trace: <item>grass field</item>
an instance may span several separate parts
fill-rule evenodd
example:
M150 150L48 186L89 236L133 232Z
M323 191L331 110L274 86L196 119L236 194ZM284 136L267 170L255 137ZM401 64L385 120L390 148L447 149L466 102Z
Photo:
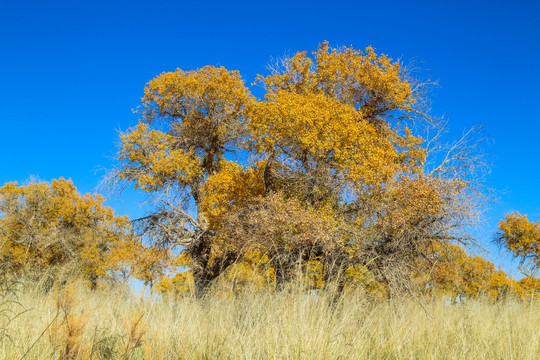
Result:
M322 294L316 297L292 292L275 294L265 293L240 295L235 297L215 296L200 300L188 297L175 300L139 299L128 292L90 292L81 287L73 287L44 295L27 290L17 294L17 302L2 302L0 359L7 359L487 359L540 359L540 303L517 302L513 301L492 302L476 300L452 306L442 299L419 302L414 300L370 301L364 297L348 295L336 302Z

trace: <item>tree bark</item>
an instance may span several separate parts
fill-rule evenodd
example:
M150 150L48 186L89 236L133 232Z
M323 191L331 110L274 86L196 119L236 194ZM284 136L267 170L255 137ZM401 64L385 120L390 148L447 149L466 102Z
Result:
M233 264L237 257L234 253L230 252L226 253L223 257L215 258L210 261L212 241L210 232L205 232L200 235L196 243L189 250L192 260L192 270L194 281L196 297L202 297L208 292L214 280L226 270L229 266Z

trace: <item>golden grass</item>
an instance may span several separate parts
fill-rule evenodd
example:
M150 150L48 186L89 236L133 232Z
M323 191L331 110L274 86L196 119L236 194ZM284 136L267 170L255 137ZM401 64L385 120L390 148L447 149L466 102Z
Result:
M334 304L330 297L320 295L316 298L301 293L257 294L246 294L234 297L215 296L204 299L182 298L175 301L148 299L141 301L128 293L116 292L91 292L79 287L74 293L64 292L59 295L28 292L18 295L20 305L9 303L15 311L28 310L10 322L4 321L2 325L11 338L0 339L0 359L103 359L490 359L540 359L540 303L519 303L511 300L493 303L476 300L456 305L449 305L443 300L429 300L421 306L415 301L406 299L381 302L372 302L363 297L349 295ZM61 296L74 296L70 300Z

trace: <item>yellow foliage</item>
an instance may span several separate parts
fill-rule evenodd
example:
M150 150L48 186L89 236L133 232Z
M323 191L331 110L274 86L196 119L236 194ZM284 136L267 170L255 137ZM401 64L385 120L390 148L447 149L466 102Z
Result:
M250 124L255 145L252 146L259 152L285 154L297 159L307 157L316 162L332 161L338 169L345 171L351 181L369 184L377 184L388 179L405 166L416 164L423 153L410 153L411 159L399 152L401 144L411 148L419 144L420 140L412 137L409 144L386 125L376 125L368 121L360 110L357 110L352 106L321 94L299 94L280 90L275 94L268 95L267 101L258 103L252 107Z
M499 299L505 296L521 297L525 294L521 285L502 270L497 270L494 264L479 256L468 256L462 247L454 244L443 244L435 242L432 246L432 262L419 262L417 278L422 278L425 286L429 283L429 290L450 295L453 299L477 297L483 295L495 299Z
M209 177L202 187L201 196L200 208L210 220L210 225L212 229L218 229L223 221L223 217L229 212L241 209L247 207L255 198L264 194L264 187L262 169L255 167L244 168L234 162L224 159L220 165L220 170Z
M262 259L259 252L255 251L248 255L245 260L240 261L230 266L217 283L216 285L218 289L225 289L227 292L232 293L249 290L256 291L272 289L274 286L274 272L268 265L268 256L266 259Z
M119 160L125 160L132 164L136 164L145 170L145 174L135 173L125 173L124 179L135 181L135 187L146 191L150 191L158 189L168 183L174 181L178 182L184 185L188 184L195 178L201 175L200 160L193 152L175 148L174 144L175 140L173 136L149 128L148 124L140 123L131 132L121 135L122 147L119 153Z
M423 139L414 136L408 128L393 127L385 118L395 116L392 112L404 112L404 118L414 102L409 83L400 75L400 65L383 55L378 56L371 47L362 52L349 48L331 50L327 43L323 43L315 54L314 63L305 52L298 53L283 64L284 70L266 77L258 76L267 90L265 101L255 102L250 105L250 128L252 137L251 148L260 153L270 153L289 157L306 165L308 161L316 163L324 162L344 172L351 181L366 184L376 184L386 181L400 171L417 171L426 154L419 146Z
M147 283L150 283L158 279L165 271L169 265L169 251L165 249L153 247L147 247L138 243L134 249L133 247L132 253L134 257L133 269L132 270L134 277Z
M346 286L352 290L355 290L359 288L364 290L378 298L382 299L387 297L388 293L386 286L382 283L378 282L373 274L369 271L367 267L363 265L355 265L348 268L345 273Z
M229 125L233 124L242 112L246 102L250 98L250 94L244 84L238 71L229 71L222 67L206 66L196 71L185 71L178 69L174 72L165 72L149 82L146 87L143 99L145 120L151 122L155 120L156 112L163 116L178 117L183 120L182 131L195 133L200 132L216 131L220 134L225 134ZM213 120L212 115L218 111L222 120L216 129L210 129Z
M526 215L523 215L516 212L506 216L505 219L500 221L499 226L500 231L498 241L516 256L521 257L524 261L529 260L535 265L540 268L540 222L533 222L529 221Z
M428 222L435 219L443 213L444 200L441 196L438 179L427 178L423 176L417 177L402 177L395 181L385 184L385 192L381 199L384 211L379 222L385 231L394 234L405 233L410 232L421 226L422 222Z
M132 241L128 231L129 223L127 217L116 216L112 209L103 205L104 199L101 195L80 195L71 181L61 178L50 183L36 183L20 186L16 183L9 183L0 188L0 212L4 215L0 219L0 240L3 245L0 251L1 257L15 269L42 270L46 269L53 270L69 264L75 266L78 272L95 283L98 277L108 277L108 271L116 266L113 249L126 246Z
M524 298L529 299L539 299L540 297L540 279L530 276L524 278L519 281L519 285L522 289L523 295Z
M169 276L165 275L159 278L153 288L156 291L161 294L171 294L175 299L182 295L192 293L194 288L193 280L193 276L191 270L186 270L178 272L173 276Z
M258 76L257 81L266 90L263 99L254 99L238 72L209 66L197 70L162 73L147 84L142 102L142 117L138 125L121 136L122 147L118 155L122 165L115 175L150 193L158 205L155 212L143 220L147 237L171 246L181 246L187 256L182 259L180 283L185 284L191 275L199 293L223 273L226 281L254 281L258 286L264 282L271 268L276 282L290 281L298 261L314 287L322 287L326 269L342 268L337 276L347 270L351 281L361 282L370 277L368 288L383 294L389 285L384 272L395 267L400 271L422 258L433 243L447 244L458 238L453 230L464 227L457 222L470 215L458 203L469 185L458 176L450 179L424 173L427 154L422 137L414 131L418 122L433 120L419 111L425 94L399 63L369 47L362 51L344 47L333 49L325 41L314 53L300 52L278 64L269 76ZM439 281L458 288L460 293L475 293L475 288L507 286L496 275L477 286L473 284L479 277L495 272L489 269L475 273L467 284L453 285L468 265L473 273L481 265L464 262L455 271L449 267ZM174 291L173 274L160 271L145 279L160 279L159 288L167 292ZM249 257L257 253L271 257L266 269L255 267Z
M319 93L331 97L367 112L367 116L371 117L388 111L401 109L408 110L415 101L410 84L401 77L401 65L384 55L377 55L373 47L367 47L364 52L352 48L330 49L328 42L323 42L314 54L315 62L308 56L307 52L300 52L284 62L285 71L265 77L259 76L259 80L271 91L282 89L290 92L305 93Z

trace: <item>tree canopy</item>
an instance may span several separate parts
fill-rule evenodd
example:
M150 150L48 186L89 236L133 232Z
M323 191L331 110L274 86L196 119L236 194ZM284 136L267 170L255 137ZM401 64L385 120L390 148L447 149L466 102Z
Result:
M422 129L439 126L426 110L426 83L414 79L406 67L369 47L362 51L351 48L332 48L325 42L312 54L301 52L279 62L267 76L259 75L256 83L266 91L262 99L254 97L238 72L211 66L191 71L179 70L160 74L146 85L140 123L122 135L118 169L112 174L115 179L125 181L148 193L155 203L155 211L135 222L138 232L157 247L177 248L187 261L197 293L202 293L233 264L243 261L255 252L263 254L265 266L271 270L277 287L293 279L294 272L316 261L325 284L331 280L343 285L347 268L364 265L383 284L405 277L416 259L426 255L433 243L467 243L471 241L464 230L472 214L460 202L469 195L470 183L464 176L450 176L443 171L428 171L426 165L430 151ZM455 164L449 160L436 169Z
M540 268L540 223L530 221L527 216L516 212L508 215L499 222L499 231L496 237L496 241L505 248L511 252L515 256L520 258L523 263L527 263L536 269Z
M132 251L133 239L129 233L129 222L127 217L116 216L111 208L103 205L104 197L97 195L79 194L71 181L61 178L50 183L44 182L33 183L19 186L16 182L6 184L0 188L0 240L2 244L0 251L1 262L12 271L23 271L40 276L44 273L54 278L63 272L79 274L95 287L99 277L105 280L110 276L109 271L116 270L118 250L127 247Z

